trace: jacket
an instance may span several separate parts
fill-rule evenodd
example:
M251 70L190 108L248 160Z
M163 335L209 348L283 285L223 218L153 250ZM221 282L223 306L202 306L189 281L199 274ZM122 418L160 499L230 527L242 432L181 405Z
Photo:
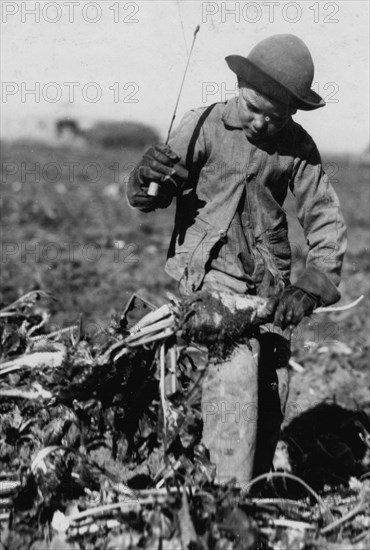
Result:
M291 119L281 131L266 143L257 146L248 141L240 122L236 98L224 103L216 103L200 126L199 121L207 108L203 107L187 112L170 140L170 146L181 158L181 162L189 172L189 177L178 191L175 224L166 264L166 272L193 291L200 288L206 272L211 269L213 259L225 242L242 197L244 201L244 232L253 258L254 268L251 278L255 283L257 293L264 295L282 290L289 283L291 267L291 249L288 238L287 220L283 205L289 188L295 197L298 218L303 228L309 250L304 271L294 285L319 296L322 305L334 304L340 297L338 287L346 243L346 229L337 196L323 169L319 153L313 140L303 128ZM127 195L130 205L145 211L168 206L172 200L165 197L149 197L135 176L135 169L129 176Z

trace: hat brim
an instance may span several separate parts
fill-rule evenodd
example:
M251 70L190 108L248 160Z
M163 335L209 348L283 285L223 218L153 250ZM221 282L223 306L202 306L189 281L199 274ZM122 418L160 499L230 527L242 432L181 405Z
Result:
M284 104L287 104L295 108L308 111L317 109L321 107L325 106L325 101L315 92L311 90L303 97L296 92L293 87L278 81L269 75L256 65L245 57L237 55L230 55L225 58L229 67L236 75L265 96Z

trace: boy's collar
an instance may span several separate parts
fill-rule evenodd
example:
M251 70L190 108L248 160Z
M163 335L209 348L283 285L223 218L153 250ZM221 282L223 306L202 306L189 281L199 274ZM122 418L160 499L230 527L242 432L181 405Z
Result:
M241 129L243 129L238 112L238 108L237 97L227 101L222 115L222 120L224 124L230 127Z

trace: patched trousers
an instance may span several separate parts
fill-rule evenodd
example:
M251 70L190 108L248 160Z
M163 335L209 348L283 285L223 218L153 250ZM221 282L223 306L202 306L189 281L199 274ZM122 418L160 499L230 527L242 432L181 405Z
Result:
M237 345L229 357L222 361L210 358L202 387L203 442L209 450L211 460L216 466L216 482L225 483L234 477L242 488L254 477L270 470L287 402L289 385L288 366L290 355L290 341L285 334L271 325L266 325L247 341ZM229 291L241 291L239 284L225 278L225 284L218 279L208 275L203 287Z

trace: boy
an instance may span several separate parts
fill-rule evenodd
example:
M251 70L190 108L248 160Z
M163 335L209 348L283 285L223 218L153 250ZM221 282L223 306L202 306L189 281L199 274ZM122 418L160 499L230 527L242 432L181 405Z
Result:
M238 346L228 358L209 365L202 389L203 439L217 468L217 482L224 482L235 476L241 486L258 474L268 471L271 465L287 398L291 329L318 306L333 304L341 297L337 289L346 245L346 231L337 197L323 170L319 153L311 137L291 117L298 109L314 110L326 104L311 88L314 74L313 62L307 46L295 35L282 34L269 37L257 44L246 58L233 54L225 59L238 79L239 95L232 100L187 112L167 146L161 145L150 148L130 176L128 186L128 202L143 211L167 207L176 195L177 201L175 225L165 270L177 280L182 294L209 287L240 294L277 295L278 299L273 325L266 325L244 344ZM289 187L296 199L298 219L303 227L309 248L305 270L293 285L290 281L291 255L288 239L286 215L282 207ZM161 185L155 198L147 193L151 180Z

